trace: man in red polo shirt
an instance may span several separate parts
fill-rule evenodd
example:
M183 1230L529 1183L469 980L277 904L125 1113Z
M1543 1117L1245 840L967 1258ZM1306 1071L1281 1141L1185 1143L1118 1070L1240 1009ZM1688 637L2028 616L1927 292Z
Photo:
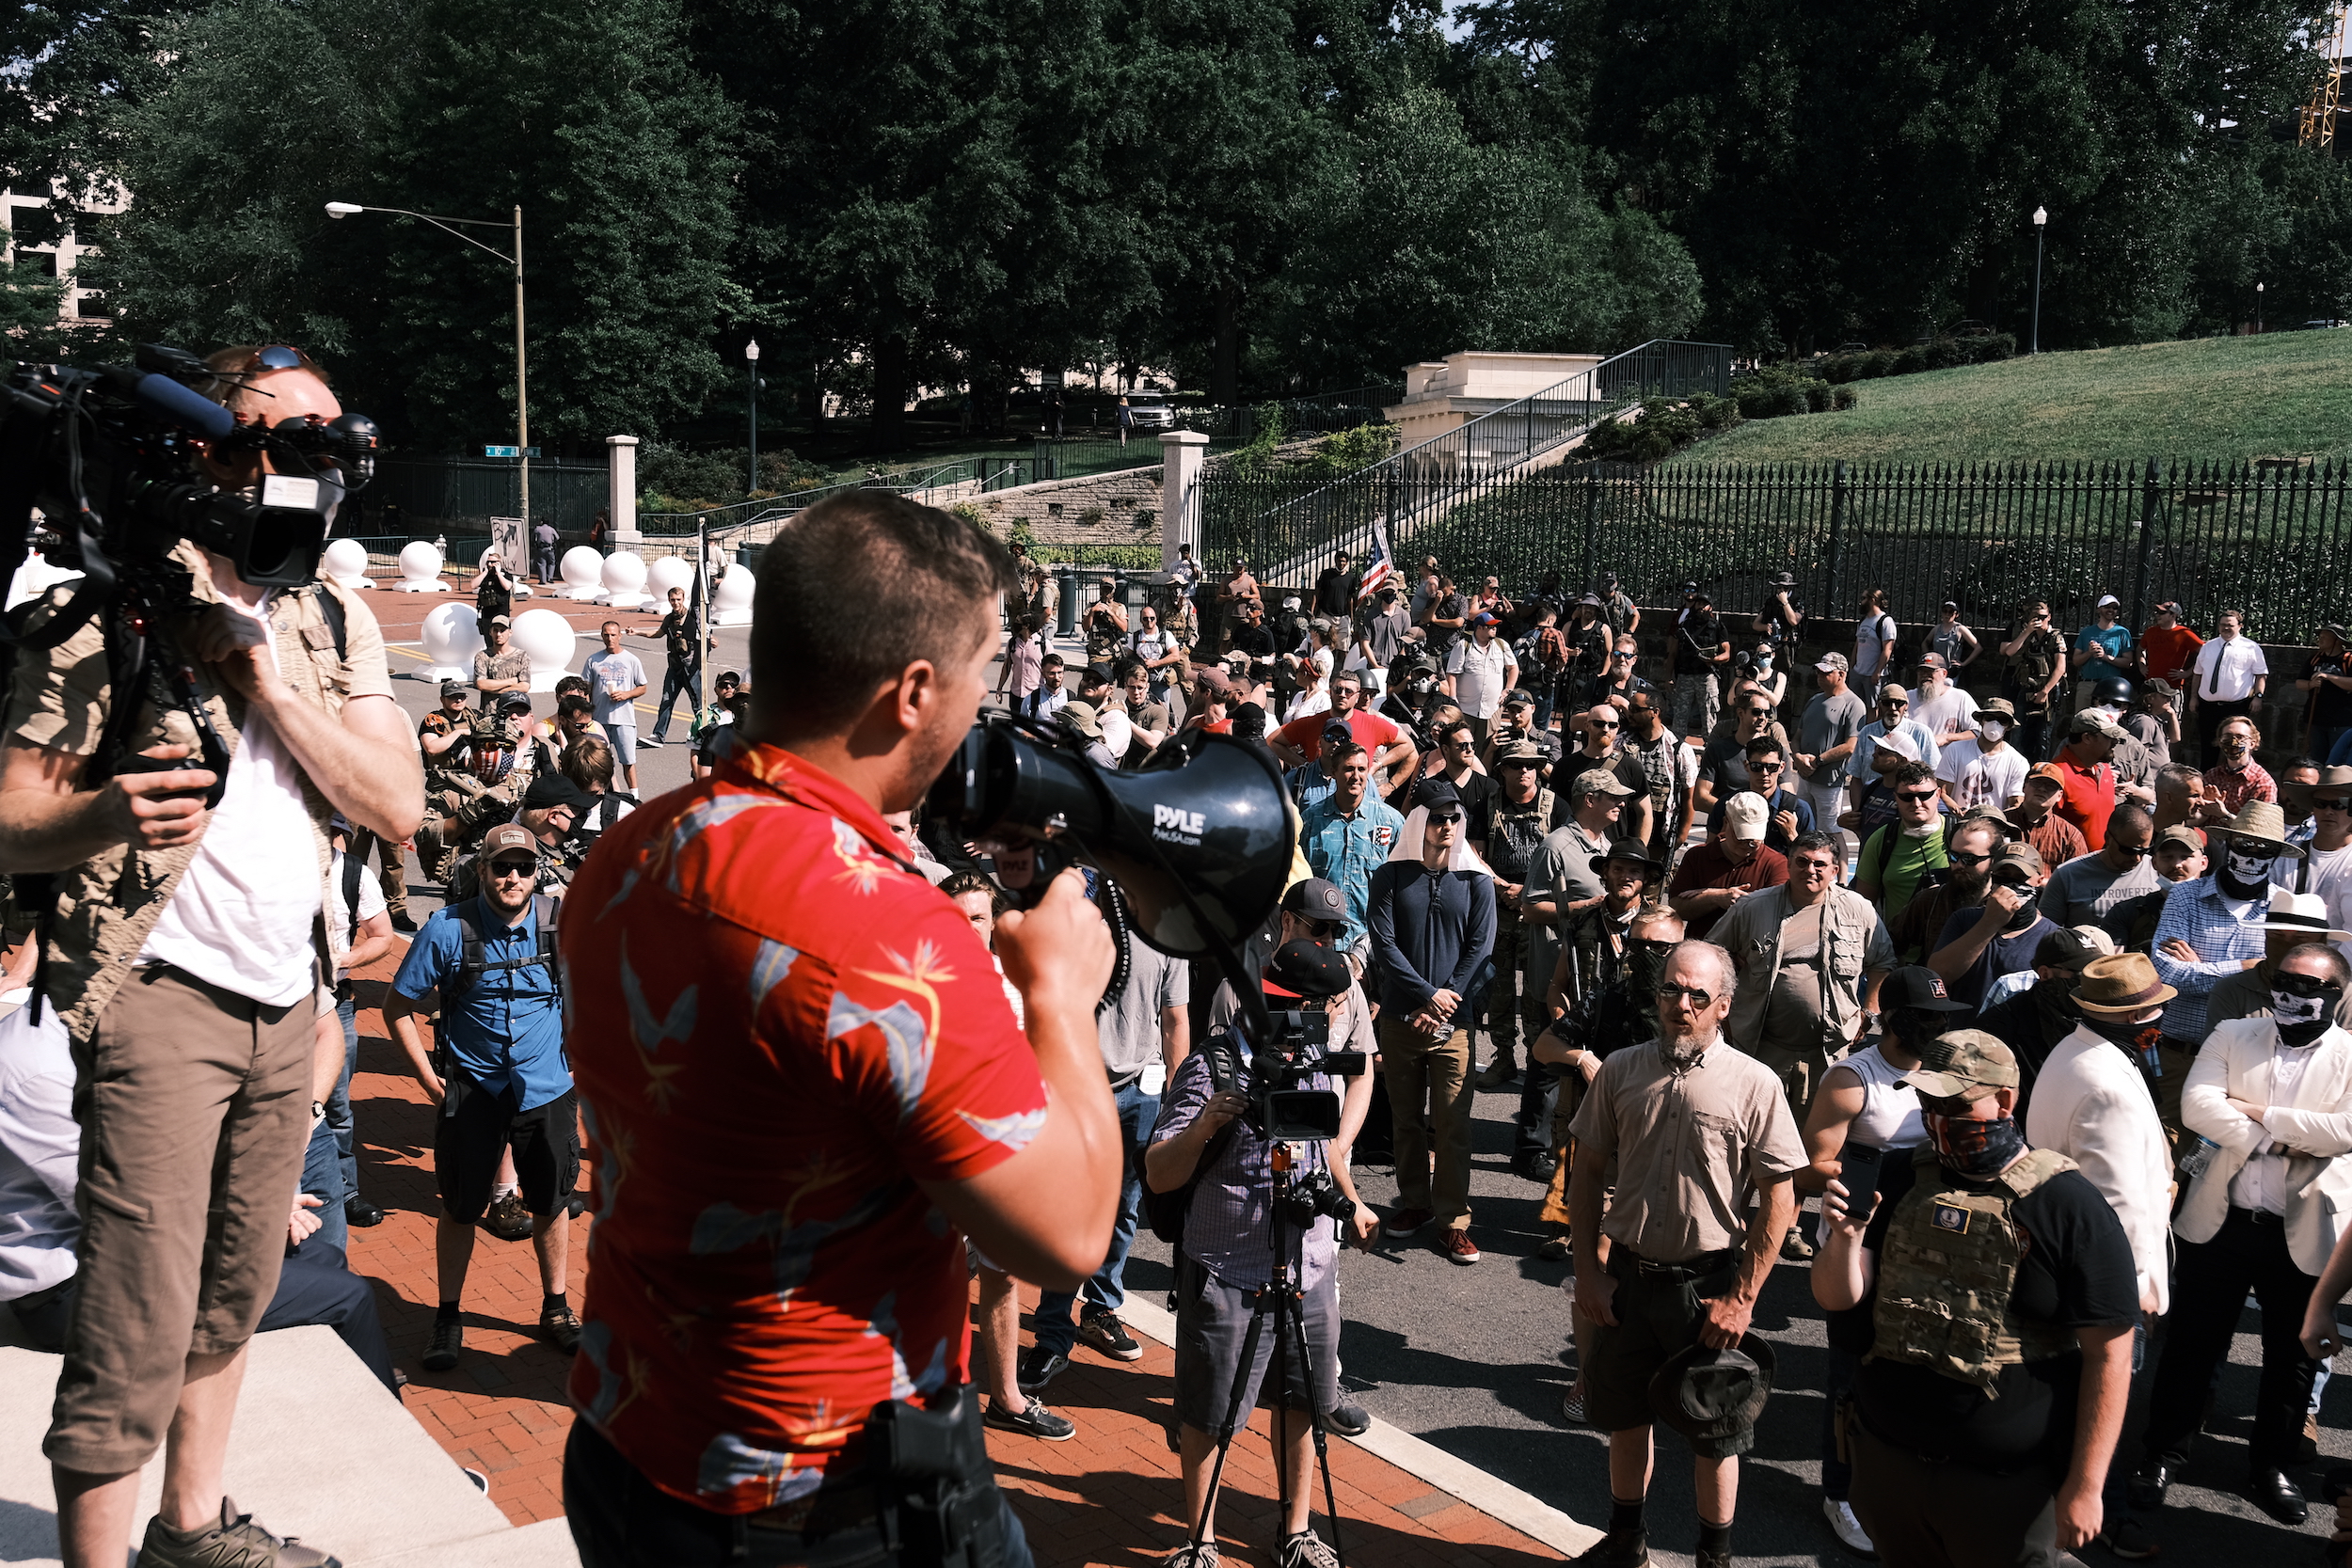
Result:
M1124 1152L1092 1021L1113 958L1107 932L1072 873L1032 912L998 921L995 955L1025 1003L1026 1038L974 927L917 872L882 816L917 803L970 726L984 693L995 594L1014 582L999 547L961 520L882 491L859 490L807 508L767 548L755 603L754 704L710 776L643 807L606 832L572 884L561 930L572 1062L599 1170L590 1279L570 1393L580 1412L565 1455L564 1507L584 1561L599 1565L763 1563L888 1556L867 1431L878 1406L903 1400L961 1419L967 1441L979 1442L977 1398L967 1390L967 1236L1013 1275L1072 1290L1105 1255ZM975 1513L1014 1568L1030 1561L1018 1524L997 1497ZM852 637L829 609L846 590L864 612Z
M1324 726L1343 719L1356 743L1362 746L1373 758L1376 780L1374 792L1385 796L1411 776L1420 757L1415 744L1395 722L1364 707L1362 679L1359 673L1342 671L1331 679L1331 707L1327 711L1298 719L1278 729L1268 738L1270 748L1285 768L1297 768L1319 760Z
M2107 821L2117 803L2117 774L2107 759L2115 741L2129 736L2103 708L2088 708L2076 713L2071 721L2067 739L2053 760L2064 787L2056 813L2079 830L2088 847L2093 851L2103 847Z

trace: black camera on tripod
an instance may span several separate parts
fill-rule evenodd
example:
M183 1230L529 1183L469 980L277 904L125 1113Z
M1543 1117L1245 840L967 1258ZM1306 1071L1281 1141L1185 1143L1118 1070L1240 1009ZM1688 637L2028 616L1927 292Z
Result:
M1263 1043L1243 1054L1248 1043L1237 1028L1214 1035L1204 1046L1217 1090L1242 1093L1248 1103L1241 1119L1261 1138L1275 1142L1327 1141L1339 1134L1343 1096L1333 1089L1304 1087L1308 1079L1320 1074L1353 1077L1367 1070L1367 1056L1363 1051L1328 1052L1329 1018L1320 1011L1270 1011L1271 1027ZM1299 1223L1310 1225L1318 1213L1346 1218L1338 1209L1310 1204ZM1327 1200L1354 1207L1333 1191ZM1329 1184L1328 1172L1317 1172L1327 1188ZM1294 1195L1309 1182L1293 1182Z

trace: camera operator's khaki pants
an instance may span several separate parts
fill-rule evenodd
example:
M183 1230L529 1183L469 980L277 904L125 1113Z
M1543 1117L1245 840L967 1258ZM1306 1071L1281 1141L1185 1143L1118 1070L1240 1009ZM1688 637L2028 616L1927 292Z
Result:
M1466 1228L1470 1220L1469 1197L1471 1152L1471 1115L1474 1099L1470 1032L1465 1026L1438 1038L1421 1033L1405 1021L1384 1011L1376 1030L1393 1118L1393 1142L1400 1203L1405 1210L1428 1210L1447 1228ZM1422 1124L1424 1105L1435 1132L1436 1164L1433 1191L1431 1139ZM1456 1015L1468 1014L1467 1000Z
M89 1038L74 1041L74 1117L80 1125L78 1296L43 1453L58 1465L88 1474L112 1474L141 1467L163 1442L177 1407L189 1356L234 1353L251 1338L276 1289L306 1148L315 1012L310 992L291 1006L268 1007L166 966L135 969L103 1012Z

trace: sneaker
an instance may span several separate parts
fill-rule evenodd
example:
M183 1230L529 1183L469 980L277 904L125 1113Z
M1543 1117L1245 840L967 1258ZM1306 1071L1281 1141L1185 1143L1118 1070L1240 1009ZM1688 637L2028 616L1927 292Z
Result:
M419 923L405 910L391 911L390 917L392 926L396 932L410 935L418 934L420 927Z
M542 1310L537 1324L539 1335L563 1354L569 1355L576 1354L580 1341L582 1331L580 1320L567 1305L561 1307Z
M1563 1418L1572 1425L1581 1425L1585 1420L1585 1389L1583 1381L1581 1376L1563 1395L1561 1408Z
M464 1341L462 1321L454 1318L443 1319L437 1314L427 1349L421 1360L421 1367L428 1371L447 1371L457 1364Z
M2103 1533L2100 1540L2109 1554L2121 1560L2134 1561L2152 1560L2159 1555L2160 1548L2144 1526L2136 1518L2127 1518Z
M1645 1531L1639 1528L1621 1531L1612 1531L1585 1551L1570 1560L1580 1568L1645 1568L1651 1560L1646 1550Z
M1281 1538L1276 1554L1278 1568L1340 1568L1339 1559L1329 1545L1311 1529Z
M511 1242L528 1239L532 1235L532 1219L517 1190L507 1194L491 1204L479 1223L500 1240Z
M664 747L666 743L665 739L660 736L648 736L639 739L638 745L642 748L650 748L657 749Z
M1028 1395L1041 1391L1069 1364L1067 1357L1036 1344L1022 1355L1017 1368L1016 1382L1020 1392Z
M1083 1312L1077 1333L1078 1339L1106 1356L1123 1362L1139 1360L1143 1353L1141 1345L1124 1327L1120 1318L1108 1309L1097 1307Z
M1549 1237L1538 1247L1537 1256L1548 1260L1570 1260L1573 1256L1573 1242L1571 1236L1563 1234Z
M1447 1228L1435 1242L1434 1246L1438 1255L1456 1264L1465 1266L1477 1263L1483 1255L1464 1228Z
M1844 1547L1861 1557L1874 1560L1877 1556L1873 1543L1847 1501L1823 1497L1822 1513L1833 1533Z
M1195 1545L1189 1541L1158 1560L1162 1568L1219 1568L1220 1557L1218 1544L1214 1539Z
M1323 1418L1323 1426L1328 1432L1352 1438L1361 1436L1370 1430L1372 1418L1362 1407L1350 1401L1343 1401Z
M233 1501L224 1497L219 1523L186 1533L166 1525L159 1515L151 1519L136 1560L136 1568L342 1568L341 1560L317 1548L301 1545L294 1537L278 1538L256 1523L250 1514L237 1513Z
M1029 1399L1020 1412L1007 1413L992 1402L984 1413L984 1424L993 1428L1050 1442L1065 1441L1073 1436L1076 1429L1073 1421L1055 1414L1040 1401Z
M1391 1212L1383 1224L1383 1230L1386 1235L1396 1238L1411 1237L1434 1219L1433 1212L1425 1209L1400 1209Z

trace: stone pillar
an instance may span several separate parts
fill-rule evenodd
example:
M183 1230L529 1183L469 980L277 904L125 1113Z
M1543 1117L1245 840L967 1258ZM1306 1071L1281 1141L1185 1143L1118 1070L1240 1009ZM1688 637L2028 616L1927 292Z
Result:
M643 539L637 527L635 469L639 438L628 436L608 436L610 546L616 547L637 545Z
M1191 545L1195 562L1205 563L1200 538L1201 478L1209 437L1199 432L1181 430L1163 433L1159 437L1164 455L1160 513L1164 571L1174 569L1180 545Z

